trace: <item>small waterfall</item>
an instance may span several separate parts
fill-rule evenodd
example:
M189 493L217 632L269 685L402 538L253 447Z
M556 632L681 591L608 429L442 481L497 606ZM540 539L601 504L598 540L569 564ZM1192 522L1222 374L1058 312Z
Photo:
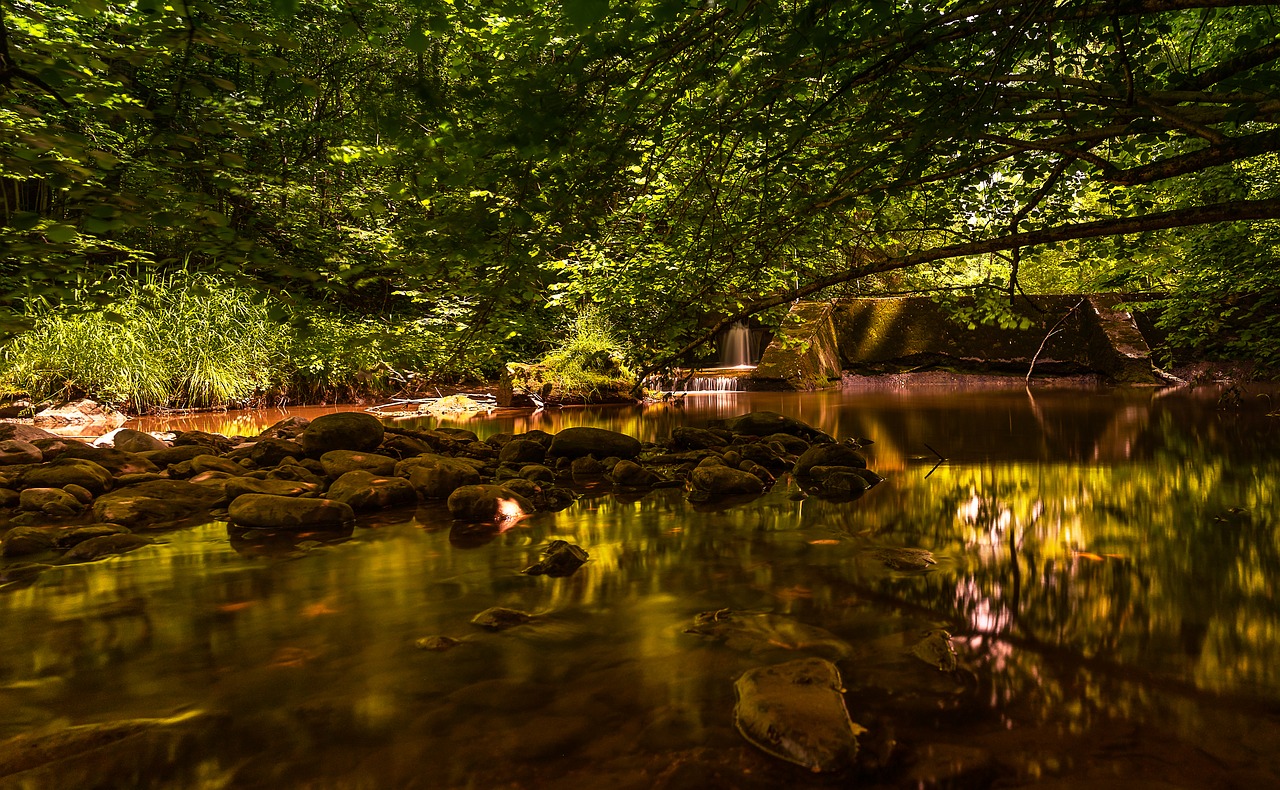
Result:
M685 386L684 392L734 392L743 391L739 385L739 377L723 375L717 376L693 376Z
M752 366L751 333L748 324L744 321L737 321L728 328L724 337L721 353L720 367L728 368L742 368Z

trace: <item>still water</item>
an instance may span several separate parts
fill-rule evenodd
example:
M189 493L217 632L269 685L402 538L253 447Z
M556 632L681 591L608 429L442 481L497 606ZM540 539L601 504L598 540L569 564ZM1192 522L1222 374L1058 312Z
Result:
M1221 405L1218 390L884 389L807 394L747 393L690 396L683 406L515 412L444 423L485 435L596 424L652 441L676 428L765 408L797 417L836 436L872 438L869 465L888 480L854 502L794 501L788 477L754 502L724 507L693 506L673 489L624 498L589 487L568 511L534 516L501 533L458 529L441 505L377 515L344 539L295 544L230 540L222 522L156 534L160 544L127 555L48 571L32 585L0 588L0 737L118 719L192 714L189 719L40 772L20 787L309 788L729 788L883 786L1209 787L1280 787L1280 610L1273 591L1280 569L1280 418L1265 394ZM731 646L684 632L698 612L725 609L777 614L830 632L851 646L853 657L840 662L851 717L863 727L864 775L831 777L810 774L747 746L733 728L734 680L748 668L794 659L804 645ZM520 575L555 537L583 545L592 559L568 579ZM950 631L962 668L948 676L909 655L908 647L936 627ZM872 549L888 545L930 549L939 563L926 573L893 572L876 560ZM499 633L481 632L467 621L495 604L536 613L535 623ZM283 415L273 412L209 417L183 426L250 435ZM449 653L418 650L414 640L434 634L465 640Z

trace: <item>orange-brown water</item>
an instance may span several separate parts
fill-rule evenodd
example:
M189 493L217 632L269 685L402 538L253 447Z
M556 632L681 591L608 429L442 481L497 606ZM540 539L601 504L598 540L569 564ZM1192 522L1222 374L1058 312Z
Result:
M337 542L300 544L232 539L221 522L157 535L160 544L121 557L48 571L33 586L0 588L0 737L67 724L205 710L177 736L120 744L89 756L93 771L46 772L44 786L282 788L692 787L911 786L962 765L964 786L1174 786L1280 786L1280 609L1272 593L1280 564L1280 423L1263 397L1221 411L1217 391L993 390L930 389L690 395L684 406L587 408L442 421L482 435L597 424L649 439L756 408L789 413L839 437L870 437L870 465L888 479L857 502L792 501L787 479L755 502L720 508L690 505L676 489L619 499L596 488L563 513L536 515L501 533L461 528L440 505L379 515ZM797 657L778 644L751 653L683 632L698 612L725 608L778 614L826 630L850 645L853 657L840 662L851 717L866 728L864 757L885 767L858 778L817 776L758 752L733 730L734 680L744 670ZM568 579L519 574L556 537L587 548L591 561ZM909 656L907 647L932 627L953 633L962 670L948 677ZM923 575L890 571L870 553L877 546L926 547L939 563ZM283 416L275 412L190 418L181 427L251 434ZM535 623L492 635L467 624L473 614L496 604L536 613ZM430 634L465 639L445 654L418 650L414 640Z

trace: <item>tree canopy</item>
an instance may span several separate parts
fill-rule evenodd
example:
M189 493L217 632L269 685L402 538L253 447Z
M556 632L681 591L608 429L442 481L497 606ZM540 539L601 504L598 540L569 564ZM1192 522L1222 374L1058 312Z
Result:
M528 349L553 322L587 304L600 305L648 360L673 358L729 319L783 308L797 297L964 287L1015 296L1021 290L1146 289L1176 296L1171 314L1201 340L1220 334L1224 317L1255 329L1280 313L1280 278L1274 265L1280 214L1280 24L1273 4L1228 0L1049 0L979 2L722 0L447 1L2 0L0 34L1 306L19 327L31 297L110 302L110 272L186 267L236 276L286 300L322 300L369 312L406 308L448 322L459 350L476 344Z

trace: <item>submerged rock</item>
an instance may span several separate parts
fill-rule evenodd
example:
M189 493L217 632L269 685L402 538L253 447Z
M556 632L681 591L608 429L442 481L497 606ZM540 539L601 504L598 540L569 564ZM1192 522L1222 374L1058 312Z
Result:
M36 554L53 549L55 545L55 535L47 530L35 527L20 526L9 529L0 540L0 556L12 557Z
M736 682L735 726L748 742L767 753L815 772L839 771L853 766L858 750L857 736L866 731L852 721L845 706L840 675L835 665L821 658L805 658L773 666L757 668L744 673Z
M815 445L804 452L796 461L793 471L795 475L802 478L809 477L812 470L816 467L835 467L866 468L867 464L865 457L852 444L842 443Z
M67 727L58 730L24 734L0 742L0 777L8 777L62 760L69 760L93 750L109 746L125 739L160 728L182 724L204 714L194 711L167 718L132 719Z
M731 649L752 653L781 649L807 652L835 660L850 657L853 652L850 645L824 629L804 624L784 616L767 613L746 613L723 609L697 614L693 623L685 632L721 640Z
M422 498L428 500L447 499L455 491L465 486L479 485L481 480L480 472L472 465L463 461L436 456L431 459L408 467L406 461L397 466L397 470L408 468L408 476L410 484Z
M941 671L949 672L954 671L958 665L957 655L951 641L951 635L946 630L938 629L926 633L924 638L911 647L910 654Z
M463 644L463 640L441 635L424 637L417 639L414 644L419 649L437 652L444 652L450 650L459 645Z
M474 625L491 630L503 630L531 622L535 618L531 614L518 610L502 607L492 607L479 613L469 621Z
M932 552L924 549L900 547L878 547L872 551L873 556L892 570L907 572L925 571L937 563Z
M90 537L78 543L69 550L65 556L70 560L88 561L111 555L129 552L156 543L151 539L126 532Z
M589 559L589 554L582 548L563 540L553 540L542 553L543 559L521 572L530 575L545 575L553 577L564 577L572 574Z

